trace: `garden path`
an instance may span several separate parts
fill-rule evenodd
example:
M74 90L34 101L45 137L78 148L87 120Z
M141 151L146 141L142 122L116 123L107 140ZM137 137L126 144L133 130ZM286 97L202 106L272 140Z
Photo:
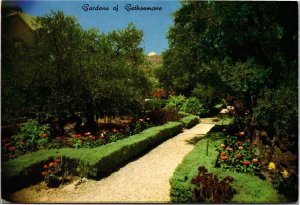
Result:
M158 146L145 155L136 160L129 163L118 171L113 173L109 176L98 181L86 179L78 185L78 180L74 183L66 185L62 185L55 189L47 188L44 182L38 184L21 190L11 194L10 198L17 202L27 202L52 203L56 202L83 203L87 202L97 203L122 202L127 203L136 202L140 203L147 202L169 202L170 198L169 194L170 186L169 180L178 165L183 159L193 148L196 142L213 127L218 120L218 116L214 118L205 118L201 119L201 123L190 129L186 129L181 133Z

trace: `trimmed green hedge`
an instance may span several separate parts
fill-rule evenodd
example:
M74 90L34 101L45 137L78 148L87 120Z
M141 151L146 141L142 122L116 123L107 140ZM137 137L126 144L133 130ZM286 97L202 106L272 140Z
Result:
M189 128L193 127L194 126L200 122L199 117L195 115L187 115L187 116L182 118L181 120L180 118L180 121L183 125L184 127Z
M37 152L26 154L15 159L10 160L2 164L2 190L6 192L10 192L38 182L42 180L41 173L43 169L43 165L52 161L59 156L63 157L64 161L80 170L80 175L92 178L97 178L108 175L133 159L140 156L164 141L174 136L182 131L183 126L192 126L195 122L195 116L187 116L182 119L184 122L169 122L163 125L147 129L140 133L119 141L95 148L86 148L78 149L66 148L46 150L42 150Z
M227 176L231 176L234 178L233 187L237 192L231 201L235 203L263 203L282 202L283 199L273 187L270 182L260 179L259 177L243 173L239 173L217 168L215 168L215 163L218 153L215 146L218 146L223 142L224 134L220 132L211 132L206 135L184 159L176 169L170 180L171 188L170 198L171 196L171 202L182 203L191 203L193 194L193 186L191 183L192 178L196 176L198 171L198 167L201 165L205 166L209 172L216 174L220 178ZM206 152L208 142L208 154Z

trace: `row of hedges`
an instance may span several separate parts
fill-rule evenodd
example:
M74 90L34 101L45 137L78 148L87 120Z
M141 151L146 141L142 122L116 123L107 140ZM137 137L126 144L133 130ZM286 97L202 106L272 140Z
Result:
M14 191L27 186L33 184L42 180L41 172L44 164L47 164L58 157L62 157L64 162L65 162L73 167L73 174L79 174L86 177L93 178L99 178L108 175L125 164L136 157L140 156L152 148L182 131L182 127L186 125L192 126L191 125L196 123L197 116L187 116L182 119L185 123L175 122L169 122L161 126L154 127L147 129L140 133L119 141L95 148L85 148L79 149L63 148L59 149L43 150L36 152L27 154L3 163L2 166L2 183L3 191L8 192ZM78 173L74 170L79 170L79 173Z
M190 128L194 126L198 123L199 123L199 117L195 115L190 115L182 112L178 112L181 114L185 116L185 118L184 116L181 120L180 118L180 121L183 125L184 127L189 128Z
M170 196L172 202L187 203L192 202L193 194L193 187L191 180L197 175L199 166L204 166L209 170L207 171L217 175L220 179L229 176L234 177L233 186L236 192L231 202L235 203L264 203L281 202L283 199L273 187L270 182L263 180L256 176L243 173L239 173L214 167L215 165L218 153L215 148L223 142L224 135L222 132L210 131L195 147L184 159L180 165L176 169L171 179L170 178L171 190ZM208 147L208 153L207 150L207 145Z

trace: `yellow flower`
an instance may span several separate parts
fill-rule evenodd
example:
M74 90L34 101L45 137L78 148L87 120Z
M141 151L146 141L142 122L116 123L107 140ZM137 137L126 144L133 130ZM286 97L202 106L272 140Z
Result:
M274 162L270 162L268 166L268 169L271 170L276 168L276 166Z
M285 171L281 172L283 177L286 178L290 177L289 176L289 174L285 169L283 170Z

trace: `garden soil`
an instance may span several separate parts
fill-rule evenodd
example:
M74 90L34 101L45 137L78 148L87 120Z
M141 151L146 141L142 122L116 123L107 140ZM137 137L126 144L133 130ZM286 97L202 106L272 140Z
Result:
M126 203L169 202L170 185L169 180L173 174L176 168L187 154L191 151L200 138L210 130L219 118L203 118L200 123L190 129L186 129L181 133L158 146L145 155L136 160L129 163L125 166L109 176L98 181L87 179L76 179L71 183L62 185L57 188L48 188L44 182L29 187L10 194L10 200L14 202L25 203L84 203L111 203L109 202Z

